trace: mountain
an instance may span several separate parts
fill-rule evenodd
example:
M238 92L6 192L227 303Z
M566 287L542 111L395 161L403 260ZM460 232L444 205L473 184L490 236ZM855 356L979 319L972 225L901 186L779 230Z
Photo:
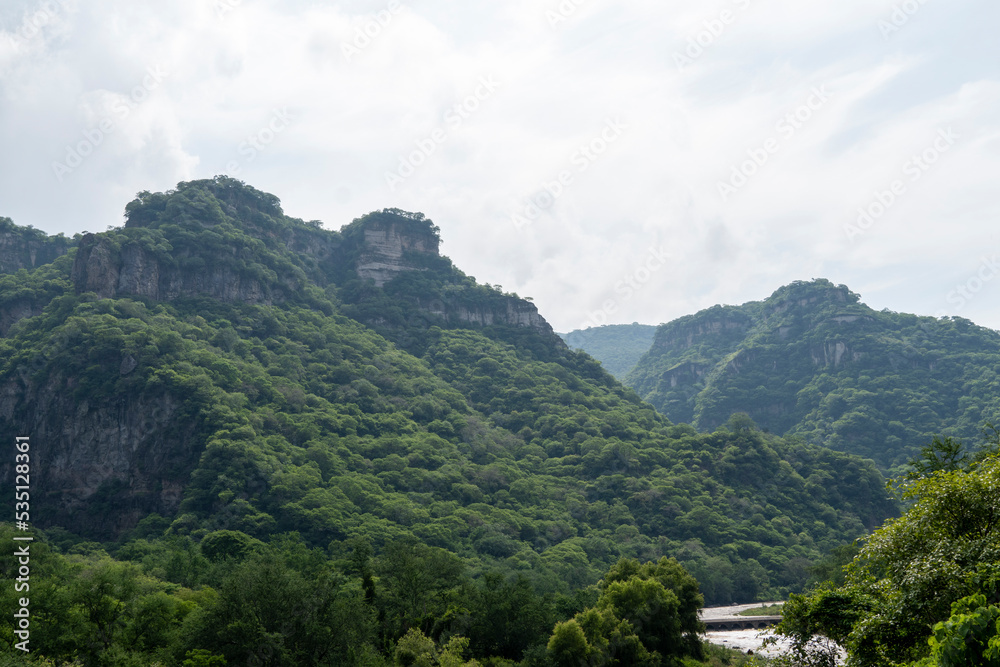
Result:
M500 655L475 638L474 605L466 577L495 588L501 580L567 599L596 582L618 559L674 557L697 577L708 602L771 598L805 586L811 566L836 546L856 539L899 510L871 461L762 432L744 417L733 417L709 434L671 423L584 353L569 349L528 300L476 282L439 253L440 230L421 214L389 209L370 213L335 231L283 215L278 198L226 177L181 183L169 193L142 192L127 205L125 226L80 237L48 263L0 275L0 306L25 298L32 307L9 311L10 324L0 339L0 430L31 437L31 518L54 550L94 559L96 570L146 577L144 587L182 596L178 610L200 607L188 624L246 608L247 582L291 568L306 580L322 575L357 620L388 649L412 626L438 638L446 627L472 635L475 655ZM177 590L175 586L219 588L227 605ZM236 566L261 548L277 550L286 565L257 560ZM0 480L12 490L16 463L12 455L0 461ZM236 662L236 644L223 642L218 650ZM15 245L35 232L11 227ZM177 628L177 638L215 637ZM66 583L68 597L91 590ZM584 607L566 601L568 616Z
M733 413L746 413L763 429L875 460L884 469L897 471L938 433L975 442L985 422L1000 423L1000 334L961 318L933 318L871 309L851 290L823 279L786 285L763 301L736 306L716 306L659 326L652 346L624 381L671 421L689 423L702 430L711 430L726 422Z
M623 380L628 373L649 349L653 341L656 330L656 326L633 323L629 325L607 325L580 330L575 330L566 334L559 334L569 347L586 352L601 362L602 366L618 380Z

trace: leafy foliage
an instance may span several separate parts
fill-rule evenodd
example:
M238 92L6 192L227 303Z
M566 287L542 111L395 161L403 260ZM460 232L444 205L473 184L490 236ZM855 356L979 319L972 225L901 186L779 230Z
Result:
M607 325L574 331L560 335L571 348L584 351L600 361L603 367L617 379L623 380L646 352L650 349L656 330L656 326L634 323L630 325Z
M813 564L835 546L862 535L898 509L870 461L761 432L745 414L708 434L670 423L583 353L571 351L546 327L456 320L455 313L527 307L522 300L461 274L447 259L426 253L421 265L378 288L353 274L352 253L364 252L365 226L388 220L437 238L437 227L421 216L389 209L360 219L338 234L283 215L278 199L225 177L180 184L175 192L141 194L127 206L127 225L100 235L110 256L135 247L165 275L252 277L268 299L217 298L187 291L165 301L139 297L100 298L80 283L73 252L45 266L0 278L0 299L27 290L39 308L18 319L0 341L1 423L5 431L58 433L101 422L95 415L132 415L130 447L139 462L128 472L107 478L81 503L62 502L73 490L48 484L32 518L49 532L51 572L38 571L53 630L40 645L60 660L77 654L89 664L213 664L383 664L390 659L434 662L543 660L556 622L575 617L590 646L638 661L697 654L688 612L701 602L683 570L698 578L704 598L714 603L770 598L803 588ZM136 492L131 475L152 479L152 491ZM664 644L658 632L680 633L680 644ZM60 399L73 404L73 415L57 409Z
M786 285L764 301L738 306L717 306L660 326L652 347L624 381L672 421L691 423L702 429L713 429L737 412L747 412L762 428L875 460L884 469L897 476L911 457L936 433L970 441L984 422L997 422L1000 410L1000 334L961 318L936 318L873 310L861 303L858 294L824 280Z
M959 451L946 447L955 466L938 467L937 446L925 449L925 459L916 469L923 471L902 480L902 496L912 504L903 516L891 521L871 535L848 570L846 583L838 587L824 587L807 597L794 596L786 605L782 630L795 638L800 649L816 634L844 644L854 666L894 665L927 658L929 648L933 655L920 664L985 664L998 640L1000 629L995 626L996 605L1000 598L1000 458L994 453L970 461Z

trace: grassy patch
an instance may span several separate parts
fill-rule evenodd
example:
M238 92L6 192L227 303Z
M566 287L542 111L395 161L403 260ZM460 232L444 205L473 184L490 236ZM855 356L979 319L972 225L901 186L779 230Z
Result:
M766 605L749 609L739 612L739 616L781 616L783 603L778 604Z

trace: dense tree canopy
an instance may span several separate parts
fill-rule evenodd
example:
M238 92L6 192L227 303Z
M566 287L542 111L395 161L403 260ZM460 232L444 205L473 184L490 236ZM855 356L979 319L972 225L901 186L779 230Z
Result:
M1000 486L1000 460L994 444L976 456L966 456L950 443L936 440L901 485L903 498L912 504L900 518L891 520L865 540L863 548L848 569L846 582L839 587L825 586L807 597L793 595L785 610L784 631L797 639L801 648L814 635L822 635L843 644L848 650L850 665L880 667L921 660L920 665L987 665L1000 658L1000 606Z
M934 318L871 309L860 301L859 295L825 280L787 284L763 301L734 306L716 306L659 326L653 345L624 381L672 421L690 423L701 429L714 429L736 412L747 412L761 428L875 460L881 468L894 475L902 473L906 464L935 433L967 440L975 437L983 422L1000 421L1000 334L961 318Z
M45 531L51 571L38 570L53 634L38 637L52 656L69 657L76 645L85 664L182 663L380 664L385 661L545 660L555 622L575 619L591 647L649 660L694 653L689 612L696 595L676 581L682 566L712 604L772 598L803 589L811 566L836 546L855 539L898 510L872 462L763 432L744 414L707 433L669 422L585 354L571 351L547 328L460 318L462 312L500 313L525 302L464 275L445 258L430 253L406 260L416 267L379 287L352 272L367 225L390 221L428 236L438 232L424 216L387 210L358 219L342 235L283 215L277 198L223 177L178 185L176 192L142 193L127 207L127 226L82 239L78 248L44 266L0 276L0 320L11 324L0 340L0 429L43 435L31 519ZM94 445L97 459L120 462L78 471L60 462L88 465L75 448ZM630 562L656 562L614 579ZM660 630L687 638L664 645Z

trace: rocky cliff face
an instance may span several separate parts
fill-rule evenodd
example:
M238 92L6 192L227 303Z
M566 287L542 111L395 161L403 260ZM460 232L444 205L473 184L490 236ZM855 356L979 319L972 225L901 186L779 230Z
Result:
M278 282L267 282L237 270L224 263L194 263L187 266L167 261L136 243L127 243L120 248L107 236L88 234L83 237L76 255L72 271L72 280L78 292L93 292L102 298L129 297L136 296L165 302L181 297L208 296L227 301L239 301L251 304L269 304L283 301L300 286L289 277L278 277Z
M527 327L552 333L551 325L539 314L536 306L529 301L507 296L499 296L491 301L473 306L463 305L452 305L436 299L425 305L426 310L433 314L443 317L448 324L466 323L482 326L501 325Z
M183 481L197 461L197 446L191 435L194 425L176 419L181 400L168 394L154 395L146 393L91 400L76 395L74 379L55 374L39 385L24 374L0 385L0 422L31 425L25 434L31 438L32 521L42 525L53 525L54 517L59 517L58 524L72 532L110 540L153 511L168 517L175 512L181 499ZM0 463L0 479L13 480L12 457ZM125 375L135 367L124 360L117 371Z
M60 256L67 253L73 244L72 240L59 236L49 237L42 232L28 227L15 226L8 218L0 218L0 274L14 273L21 269L31 269L51 262Z
M33 299L27 298L19 298L11 301L0 306L0 337L6 336L12 326L21 319L34 316L41 314L44 307L44 303L36 303Z
M372 279L377 287L382 287L387 282L401 273L423 269L413 259L412 252L438 257L440 240L436 234L422 225L417 225L404 218L389 220L379 219L364 227L361 253L356 264L356 274L363 279Z
M357 224L348 236L291 220L266 219L253 212L221 222L190 215L161 219L173 213L153 202L142 214L135 213L124 229L82 236L53 289L60 294L66 289L66 270L73 290L106 299L134 297L161 302L193 297L207 297L229 302L277 306L297 298L310 284L322 288L350 277L351 271L381 287L405 272L441 269L440 282L455 298L438 299L430 295L418 307L436 314L449 324L508 325L552 331L532 303L473 283L438 255L440 242L435 226L421 217L382 213L370 224ZM136 390L82 391L84 376L100 376L117 387L132 386L130 376L146 371L130 353L95 358L76 340L59 341L49 335L44 351L0 379L0 422L22 431L32 440L33 521L101 539L113 539L152 512L171 517L178 511L184 487L205 445L178 389L135 383ZM56 258L68 249L13 232L0 234L0 256L5 270L32 268ZM0 304L0 333L6 333L17 320L38 314L55 293L38 303L12 295ZM91 355L86 372L64 370L49 358L62 350L76 357ZM12 458L0 462L0 481L13 479Z
M372 280L377 287L383 287L391 280L404 273L429 270L424 260L440 258L440 239L434 227L417 214L388 214L384 212L363 220L360 232L354 231L359 246L355 263L355 273L363 280ZM449 324L470 324L482 326L501 325L528 327L551 333L555 333L531 302L511 296L496 294L470 305L459 291L454 299L434 298L420 299L418 304L421 309L441 317Z
M73 246L73 241L62 236L47 236L43 232L27 227L18 227L6 218L0 218L0 274L8 274L15 273L23 269L30 270L49 263L70 251ZM26 293L20 295L6 298L0 302L0 336L6 336L12 326L21 319L41 314L47 299Z
M695 345L708 344L714 346L736 345L754 325L753 321L749 316L733 308L717 306L696 315L682 318L661 326L655 337L652 349L662 353L679 353Z
M858 297L845 286L816 282L807 283L799 281L791 284L780 289L767 299L764 307L763 316L765 320L780 316L795 310L809 310L818 304L833 305L841 304L846 305L858 302Z
M802 383L809 374L839 370L864 358L861 349L851 342L875 324L871 311L859 303L859 297L844 286L822 281L796 282L783 287L762 302L751 302L738 307L716 306L660 326L651 349L630 374L626 382L674 421L694 421L700 428L713 428L724 422L732 412L745 411L763 426L778 428L785 424L776 418L790 414L797 401L784 395L784 385L791 380Z

